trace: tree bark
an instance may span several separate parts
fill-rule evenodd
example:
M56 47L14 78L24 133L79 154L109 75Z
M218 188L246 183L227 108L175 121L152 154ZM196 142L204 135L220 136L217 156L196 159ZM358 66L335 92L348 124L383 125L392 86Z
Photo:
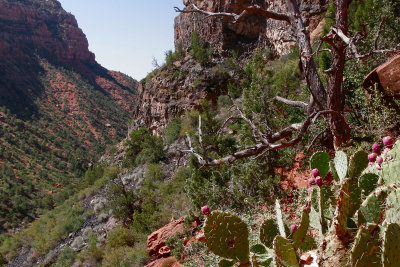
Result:
M328 97L327 105L327 109L333 110L342 113L344 108L343 85L343 74L345 63L346 49L348 45L338 36L336 34L333 40L334 46L331 55L331 66L329 72L327 93ZM334 143L335 147L340 147L350 139L350 129L339 120L337 116L331 116L329 118L330 129L334 137ZM345 34L347 35L348 27L348 17L347 15L349 0L336 0L336 23L335 27L341 30Z
M313 53L309 34L304 23L296 0L286 0L286 2L288 9L290 23L295 33L297 43L300 55L300 59L303 73L305 74L306 80L314 99L320 110L325 110L327 102L327 94L323 84L319 77L315 64L313 60Z

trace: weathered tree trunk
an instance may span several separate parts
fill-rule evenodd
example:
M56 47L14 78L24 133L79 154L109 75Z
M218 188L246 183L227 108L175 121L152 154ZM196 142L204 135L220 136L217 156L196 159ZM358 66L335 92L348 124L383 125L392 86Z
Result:
M319 77L315 64L313 60L313 53L309 34L304 23L296 0L286 0L287 5L289 14L288 14L290 22L295 34L297 43L299 50L302 69L305 75L307 83L309 87L314 99L318 106L320 110L326 109L327 97L326 91L322 82Z
M327 109L336 111L342 114L344 109L343 92L342 88L343 86L343 73L345 62L347 44L339 37L336 34L333 40L333 45L331 57L331 66L329 70L328 85L328 92ZM348 127L336 116L330 115L329 121L330 129L334 137L334 143L335 147L340 147L350 139L350 132ZM348 27L348 19L347 15L349 0L336 0L336 23L335 27L341 30L345 34L347 35Z

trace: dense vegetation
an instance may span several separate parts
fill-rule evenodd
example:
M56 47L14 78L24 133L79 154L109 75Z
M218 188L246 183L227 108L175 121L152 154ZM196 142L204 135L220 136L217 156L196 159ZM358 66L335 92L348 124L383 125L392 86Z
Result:
M127 130L127 123L124 118L128 117L129 112L117 105L106 95L76 73L61 67L55 67L41 58L42 66L46 71L41 79L45 91L42 96L36 99L37 113L32 115L29 119L21 119L3 106L0 110L0 169L1 181L0 198L1 204L0 211L1 217L0 232L10 229L18 228L33 220L45 211L59 205L76 191L76 185L89 166L102 154L106 146L124 137ZM64 95L64 89L71 97ZM106 126L107 122L112 128Z

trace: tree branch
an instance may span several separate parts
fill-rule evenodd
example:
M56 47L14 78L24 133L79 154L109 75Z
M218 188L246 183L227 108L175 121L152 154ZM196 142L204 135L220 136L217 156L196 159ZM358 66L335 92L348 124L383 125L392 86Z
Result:
M338 112L330 110L325 110L323 111L315 112L309 116L307 118L303 123L294 124L274 134L269 138L264 141L266 142L261 142L249 147L247 147L239 151L229 155L223 157L219 159L214 159L210 158L204 159L204 157L195 151L192 145L189 134L186 133L189 149L187 150L182 150L182 152L190 153L195 156L198 160L200 165L207 166L218 166L227 163L232 163L239 159L246 158L254 156L257 158L269 150L275 150L290 147L295 145L301 141L304 135L307 131L310 125L315 123L318 118L325 115L333 115L338 117L343 120L345 128L346 123L343 116ZM298 132L298 135L291 139L290 141L277 143L276 142L293 134L294 130ZM247 121L254 125L250 120ZM245 117L239 117L244 120ZM266 136L262 134L262 132L261 135Z
M279 96L275 96L274 99L275 100L279 102L281 102L285 104L290 106L297 107L301 108L305 110L308 108L308 104L304 102L300 101L295 101L283 98Z
M270 18L276 20L285 21L289 22L289 17L285 14L267 10L265 10L256 4L248 6L243 6L243 11L239 14L224 12L211 12L200 9L195 4L191 4L194 10L189 10L185 9L183 10L177 7L174 7L175 11L181 13L199 13L207 15L207 17L224 16L233 18L233 24L238 22L248 15L255 14L261 16L265 18Z

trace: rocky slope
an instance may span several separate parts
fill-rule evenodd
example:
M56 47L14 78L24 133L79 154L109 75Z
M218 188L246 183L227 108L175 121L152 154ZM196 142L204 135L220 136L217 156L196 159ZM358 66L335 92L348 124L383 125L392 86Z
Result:
M88 167L100 154L108 144L125 137L127 129L127 121L134 108L138 83L133 79L121 73L107 70L97 63L94 54L89 51L86 36L79 27L74 16L66 12L57 0L0 0L0 90L0 173L3 178L0 182L1 214L0 231L20 227L23 220L26 224L38 215L38 209L47 209L59 204L73 192L74 185Z

